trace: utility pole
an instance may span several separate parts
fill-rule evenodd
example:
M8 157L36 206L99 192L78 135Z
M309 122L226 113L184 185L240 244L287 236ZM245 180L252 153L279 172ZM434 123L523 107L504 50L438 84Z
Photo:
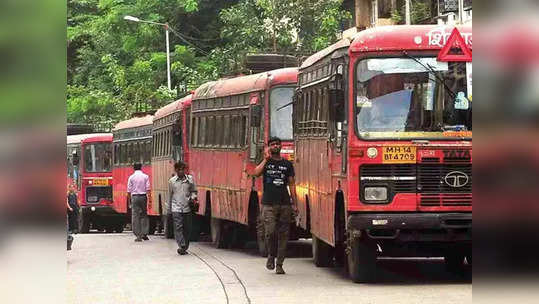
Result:
M170 67L170 58L169 39L169 26L167 22L164 27L165 27L166 37L166 47L167 53L166 51L167 59L167 79L168 89L170 92L171 88L171 84Z
M356 23L356 27L359 31L367 28L371 26L371 11L372 13L371 4L371 0L355 0Z
M406 25L410 25L411 23L411 12L410 14L411 7L410 0L405 0L405 19Z

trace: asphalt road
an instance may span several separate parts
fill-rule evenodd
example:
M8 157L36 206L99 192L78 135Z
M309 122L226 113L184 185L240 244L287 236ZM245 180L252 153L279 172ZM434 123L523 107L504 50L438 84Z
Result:
M457 276L446 273L442 259L382 259L378 260L379 272L376 284L356 284L350 281L340 268L316 268L312 262L310 239L291 242L289 246L289 256L284 265L287 275L277 275L273 272L265 269L265 259L257 255L253 244L249 244L246 249L234 250L214 249L209 242L192 242L189 255L181 256L177 254L175 240L168 240L160 236L150 236L151 240L135 244L133 235L129 231L121 234L76 234L72 251L67 252L67 297L69 303L217 303L368 303L472 303L472 288L471 275Z

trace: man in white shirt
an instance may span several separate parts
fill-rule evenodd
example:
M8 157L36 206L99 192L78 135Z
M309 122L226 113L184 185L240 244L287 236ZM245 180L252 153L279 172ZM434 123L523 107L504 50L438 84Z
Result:
M150 195L150 185L149 176L141 171L141 163L135 163L134 168L135 172L129 177L127 187L128 197L130 198L132 209L132 230L136 237L135 242L140 242L143 240L149 240L147 235L149 231L149 219L147 215L147 196Z
M173 166L176 173L169 181L169 210L172 214L174 225L174 232L176 241L178 245L178 254L183 255L187 254L187 250L189 246L189 241L192 225L192 218L190 205L190 201L197 201L197 190L192 176L185 173L186 168L186 164L180 161Z

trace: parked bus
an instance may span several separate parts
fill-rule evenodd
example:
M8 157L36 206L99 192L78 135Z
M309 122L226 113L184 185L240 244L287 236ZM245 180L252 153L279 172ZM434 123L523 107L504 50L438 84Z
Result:
M192 94L168 104L157 111L153 119L152 134L153 141L152 168L153 173L152 180L153 185L152 190L152 196L156 202L148 210L148 214L155 216L157 221L160 217L165 236L168 238L174 238L174 230L172 226L172 218L168 211L169 198L168 195L168 183L170 178L175 174L174 169L174 163L181 160L189 164L188 144L189 110ZM195 233L193 233L194 239L196 239Z
M306 59L299 71L299 86L294 107L295 167L301 226L311 232L314 263L318 266L328 266L333 263L344 265L355 282L374 280L377 256L442 256L450 270L462 269L466 257L471 265L472 195L472 137L471 66L472 28L429 26L386 26L369 29L358 33L351 39L344 39Z
M291 104L297 80L297 68L285 68L257 74L210 82L202 85L194 92L191 108L190 151L189 164L198 188L200 205L199 214L211 219L211 235L213 244L219 248L234 246L242 246L249 237L257 235L257 224L262 184L261 180L248 175L262 159L263 148L270 136L276 136L282 139L282 153L284 157L293 160L292 124L292 109ZM264 254L262 226L258 225L258 240L260 251Z
M112 134L108 133L97 133L95 134L84 134L67 136L67 152L68 184L72 184L76 186L80 208L79 223L79 232L86 233L92 228L102 231L112 232L113 230L120 231L120 227L115 225L118 214L113 208L112 191Z
M121 227L127 222L131 222L131 209L128 203L127 194L127 182L130 175L134 172L133 167L134 163L140 163L142 166L142 171L151 177L152 173L151 162L151 156L152 140L151 135L153 115L144 115L119 122L113 129L113 174L114 186L113 190L114 206L117 212L123 215ZM149 233L153 235L156 225L155 219L151 218ZM152 199L150 196L147 201L148 211L152 206Z

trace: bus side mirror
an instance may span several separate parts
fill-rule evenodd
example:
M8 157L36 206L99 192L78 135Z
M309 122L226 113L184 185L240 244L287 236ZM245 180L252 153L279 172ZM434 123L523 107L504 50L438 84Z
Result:
M262 105L251 105L250 118L250 127L259 127L261 123L262 109Z
M345 110L344 105L345 107L344 96L344 90L340 89L330 89L329 92L329 100L332 117L335 122L343 122L345 119Z

